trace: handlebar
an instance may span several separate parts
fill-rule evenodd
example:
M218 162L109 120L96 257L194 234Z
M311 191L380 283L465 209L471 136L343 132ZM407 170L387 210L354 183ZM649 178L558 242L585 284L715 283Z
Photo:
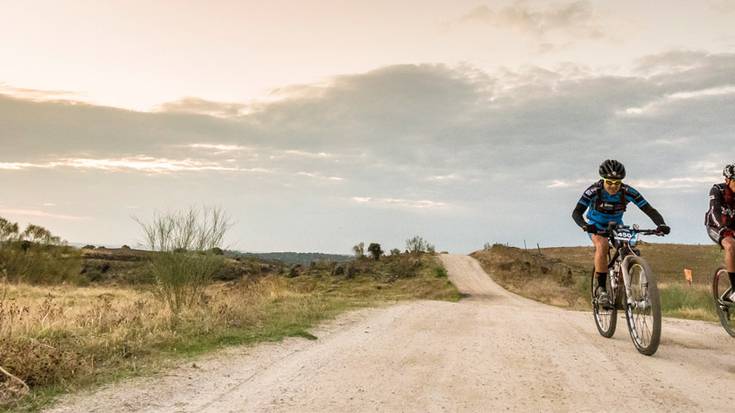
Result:
M664 236L665 234L657 229L640 229L635 226L620 225L611 222L608 226L607 231L604 232L605 236L611 237L615 232L627 232L640 234L645 235L649 235Z

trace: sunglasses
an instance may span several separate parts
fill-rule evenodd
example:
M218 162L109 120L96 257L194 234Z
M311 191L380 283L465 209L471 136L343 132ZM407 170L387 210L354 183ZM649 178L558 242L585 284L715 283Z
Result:
M615 186L622 185L622 180L616 180L608 179L604 179L604 183L608 185Z

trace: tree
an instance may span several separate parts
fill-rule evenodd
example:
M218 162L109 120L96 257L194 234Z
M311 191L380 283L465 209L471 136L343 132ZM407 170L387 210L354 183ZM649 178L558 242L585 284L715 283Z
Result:
M368 247L368 251L371 255L374 260L379 260L380 256L384 254L379 243L370 243Z
M352 248L355 254L356 258L359 258L357 259L364 257L364 244L365 243L361 242L357 244Z
M406 240L406 249L409 253L414 254L419 254L423 252L426 252L427 248L427 243L422 237L417 235L410 239Z

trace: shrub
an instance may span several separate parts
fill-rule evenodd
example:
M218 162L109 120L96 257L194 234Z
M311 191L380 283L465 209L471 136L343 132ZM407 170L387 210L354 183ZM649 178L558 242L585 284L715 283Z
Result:
M435 276L438 278L444 278L448 277L448 274L445 268L440 266L436 266L438 267L435 267Z
M224 266L224 257L213 252L215 248L220 248L226 233L231 225L226 214L220 208L202 208L201 210L190 208L184 211L155 215L149 224L136 219L142 228L150 249L158 252L151 257L150 270L156 282L155 296L166 304L175 318L183 308L200 302L203 289L210 283L214 275Z
M371 255L374 260L379 260L380 256L384 254L379 243L370 243L368 247L368 251Z
M393 249L391 249L390 252L391 256L396 256L401 254L401 251L399 249L395 248Z

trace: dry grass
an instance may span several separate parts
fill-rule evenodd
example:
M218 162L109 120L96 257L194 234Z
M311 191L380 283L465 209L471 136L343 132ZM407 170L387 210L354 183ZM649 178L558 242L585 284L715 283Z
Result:
M488 250L478 251L473 254L493 278L497 282L505 288L518 294L544 303L576 310L590 310L590 276L594 250L590 247L542 248L542 255L516 248L498 246ZM684 283L682 277L676 272L678 268L683 268L683 263L700 273L705 273L705 268L716 268L719 253L708 246L696 246L661 244L648 244L641 248L642 254L649 262L657 275L662 307L663 316L712 321L717 320L709 284L712 280L703 275L691 287ZM573 271L571 277L560 277L552 270L542 271L542 268L552 269L560 265L565 265Z
M711 282L713 273L723 263L723 254L720 248L713 244L699 245L651 243L646 243L639 246L642 255L649 263L655 271L660 281L671 282L678 282L683 281L683 269L688 268L693 270L693 280L695 284L707 285ZM568 263L586 268L592 268L592 259L594 252L592 246L570 247L542 248L543 255L561 259Z
M363 274L350 279L328 276L303 276L291 279L275 276L212 285L206 288L202 304L184 309L177 317L173 317L168 307L146 290L116 287L34 286L0 281L0 366L19 380L0 372L0 407L34 409L47 403L55 394L156 368L172 357L196 354L224 345L279 340L287 336L314 338L307 330L318 322L348 309L389 301L416 298L439 299L459 299L458 291L439 273L435 259L428 256L420 273L409 278L388 280L381 276ZM30 387L31 394L27 395L23 383Z
M589 300L587 294L589 278L584 268L557 258L553 258L530 251L498 245L486 250L478 251L472 254L481 264L488 273L492 275L493 279L506 289L522 296L548 304L571 309L584 309L589 307Z

